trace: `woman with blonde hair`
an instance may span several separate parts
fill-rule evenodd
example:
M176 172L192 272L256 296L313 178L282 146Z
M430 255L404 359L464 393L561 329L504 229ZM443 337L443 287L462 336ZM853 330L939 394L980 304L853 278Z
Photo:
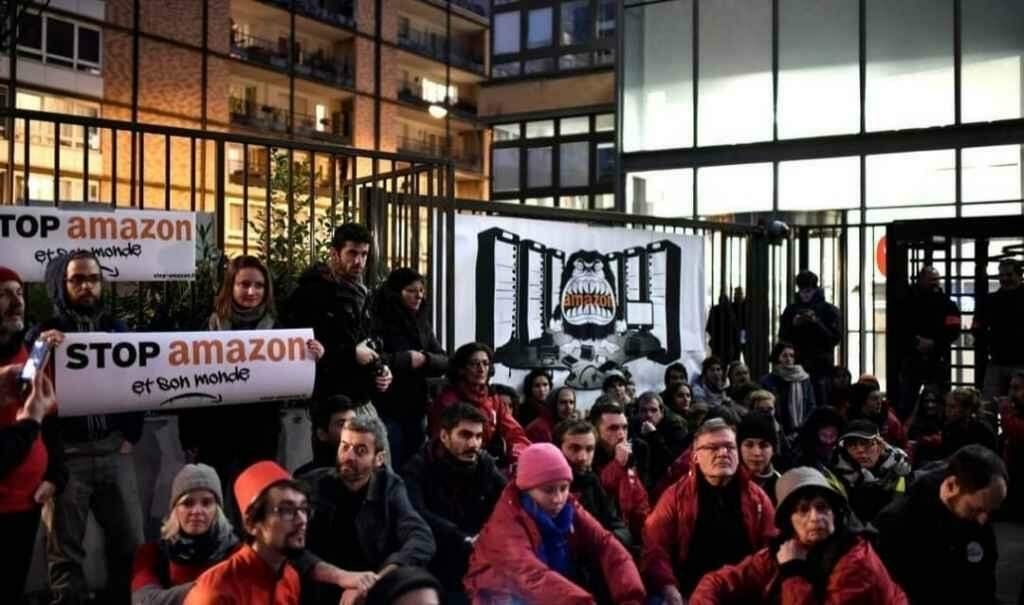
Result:
M172 484L170 509L161 529L161 536L158 541L145 544L137 550L133 565L132 588L132 605L171 605L183 603L194 582L203 572L231 555L239 543L232 526L223 513L221 483L214 469L204 464L187 464L176 476Z

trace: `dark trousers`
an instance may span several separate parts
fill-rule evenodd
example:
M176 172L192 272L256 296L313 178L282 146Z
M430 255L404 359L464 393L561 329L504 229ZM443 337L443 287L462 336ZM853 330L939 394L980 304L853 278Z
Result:
M0 603L7 605L18 605L23 603L23 595L27 577L31 565L40 516L40 507L29 511L0 514L0 534L5 545L0 549Z
M412 418L398 418L382 417L386 429L388 441L392 451L392 464L395 469L403 468L404 464L420 450L426 440L426 433L424 425L424 416Z

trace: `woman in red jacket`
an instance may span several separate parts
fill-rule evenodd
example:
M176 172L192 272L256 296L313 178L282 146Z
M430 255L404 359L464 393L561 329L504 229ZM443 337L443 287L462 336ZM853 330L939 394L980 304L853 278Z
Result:
M531 444L523 428L513 416L513 412L489 386L490 379L493 374L493 352L488 346L481 343L468 343L457 349L450 362L448 374L449 386L442 391L432 405L429 416L429 430L431 439L439 436L441 411L460 402L468 403L482 411L487 421L484 427L484 448L497 458L501 467L506 467L515 461L521 451Z
M189 464L182 468L173 481L169 513L161 529L161 540L138 547L133 565L132 605L177 605L183 603L195 580L206 570L225 559L237 549L238 542L233 529L222 510L222 492L220 480L212 467L202 464Z
M568 492L573 474L560 450L552 444L533 444L524 450L519 459L515 483L506 488L493 513L478 536L464 581L465 588L474 605L487 605L510 602L539 603L557 603L561 605L592 605L598 603L613 603L617 605L638 605L644 602L645 593L639 573L628 552L611 533L604 529Z
M780 603L784 605L841 605L846 604L905 605L909 602L904 592L891 578L870 544L858 531L855 519L849 515L845 499L818 470L809 467L798 467L787 472L778 481L776 489L779 504L776 514L776 523L780 531L779 537L771 544L733 566L727 566L703 577L692 595L688 605L712 605L735 602L752 603Z
M549 393L538 417L526 426L525 433L532 443L553 443L554 428L561 422L576 418L576 391L570 387L563 386L553 390Z

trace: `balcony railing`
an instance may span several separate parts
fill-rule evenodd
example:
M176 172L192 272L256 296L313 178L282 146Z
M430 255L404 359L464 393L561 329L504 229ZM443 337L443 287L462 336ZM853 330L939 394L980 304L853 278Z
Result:
M355 28L355 11L354 0L295 0L295 9L296 13L316 19L323 22L351 28ZM265 0L290 11L290 0Z
M231 31L231 56L244 60L269 66L277 69L288 70L288 54L287 49L281 49L281 43L263 39L236 31Z
M398 137L398 150L434 157L442 158L446 156L445 141L444 137L431 141L406 137ZM479 154L454 147L451 150L451 158L456 164L478 170L480 161Z
M460 6L480 15L485 17L489 16L488 3L478 0L452 0L452 4Z
M398 93L399 99L408 102L424 106L428 106L432 102L423 98L418 88L414 83L404 82ZM462 115L473 118L477 117L477 106L471 101L461 99L449 105L449 109Z
M285 109L232 97L229 101L230 120L232 124L243 126L259 130L287 133L290 113ZM294 116L294 135L327 140L333 142L346 142L349 137L343 129L344 125L335 120L325 118L318 120L313 116L295 111Z
M348 57L333 57L322 50L318 50L314 52L303 54L296 63L295 68L296 73L322 81L334 84L351 87L354 85L354 80L352 64Z
M446 61L446 38L442 35L412 28L400 28L397 41L400 46L428 56L442 62ZM464 44L454 41L452 45L451 64L479 73L484 74L484 66L483 59L476 56L467 49Z

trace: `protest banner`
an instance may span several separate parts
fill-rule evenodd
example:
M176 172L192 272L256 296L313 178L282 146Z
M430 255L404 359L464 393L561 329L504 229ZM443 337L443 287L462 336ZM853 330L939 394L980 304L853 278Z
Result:
M55 354L55 381L60 417L153 410L173 410L183 408L309 398L314 386L315 362L307 350L306 342L314 337L311 329L176 333L69 333Z
M0 256L6 265L18 272L27 281L42 281L47 263L56 256L77 250L86 250L95 254L100 261L104 279L116 281L155 281L191 279L195 271L196 255L195 248L196 214L191 212L156 211L120 209L114 211L76 210L48 207L0 206Z

